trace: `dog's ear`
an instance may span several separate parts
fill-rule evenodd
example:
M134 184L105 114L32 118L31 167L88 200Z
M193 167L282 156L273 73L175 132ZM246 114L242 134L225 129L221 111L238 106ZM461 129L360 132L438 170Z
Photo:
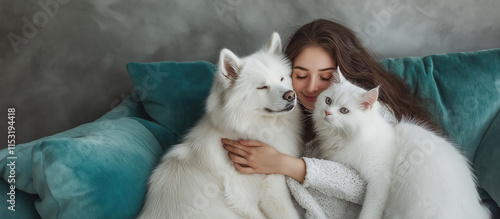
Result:
M223 76L231 80L233 80L237 79L239 71L241 61L240 60L234 53L229 50L224 48L220 53L219 62L218 66Z
M277 32L273 32L271 38L268 43L264 46L263 50L268 53L272 53L281 55L282 53L282 49L281 40L279 35Z

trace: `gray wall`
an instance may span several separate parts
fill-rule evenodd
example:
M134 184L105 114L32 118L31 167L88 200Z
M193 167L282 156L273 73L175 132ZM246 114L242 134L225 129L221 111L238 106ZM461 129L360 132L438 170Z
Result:
M81 124L92 121L111 109L115 103L130 95L133 87L125 68L127 62L137 62L171 60L179 61L198 60L216 61L220 49L226 47L241 55L253 52L267 40L273 30L278 31L284 39L299 26L316 18L335 19L357 31L364 42L375 54L377 58L415 56L458 51L469 51L500 47L500 0L430 0L314 1L287 0L271 1L216 0L206 1L187 0L179 1L155 0L142 1L134 0L18 0L12 1L0 0L0 117L6 121L8 107L16 107L17 143L22 143L66 130ZM6 134L0 134L0 142L5 142L7 130L2 128ZM2 143L0 148L7 146Z

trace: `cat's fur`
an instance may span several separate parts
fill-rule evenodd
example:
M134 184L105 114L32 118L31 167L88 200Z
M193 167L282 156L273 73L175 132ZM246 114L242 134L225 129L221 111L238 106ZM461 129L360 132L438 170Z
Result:
M446 218L489 218L489 211L481 205L473 174L466 158L451 143L420 125L410 121L403 121L394 126L386 122L379 113L378 87L367 91L347 81L342 75L338 67L331 86L318 97L313 115L319 143L318 148L321 158L344 163L356 169L367 182L366 194L359 218Z

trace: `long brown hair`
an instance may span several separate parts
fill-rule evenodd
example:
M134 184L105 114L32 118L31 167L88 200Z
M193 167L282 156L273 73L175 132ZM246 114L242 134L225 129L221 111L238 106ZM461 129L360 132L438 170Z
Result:
M333 57L340 68L345 78L368 90L380 85L379 100L390 107L399 122L403 118L415 121L423 125L436 132L440 132L440 130L431 119L430 113L422 106L417 98L411 94L409 88L402 79L394 74L391 74L381 67L377 61L369 54L355 34L348 28L338 23L328 20L322 19L318 19L302 26L289 38L287 46L285 50L285 54L293 63L295 59L304 48L312 46L319 46L326 50Z

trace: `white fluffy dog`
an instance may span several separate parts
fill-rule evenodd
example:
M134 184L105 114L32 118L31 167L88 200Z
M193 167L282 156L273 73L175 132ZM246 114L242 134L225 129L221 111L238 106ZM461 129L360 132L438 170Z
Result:
M206 114L183 140L181 144L175 145L162 159L151 175L145 204L138 218L283 218L290 219L299 217L293 203L283 175L241 174L237 172L222 145L221 138L236 139L255 139L266 143L281 152L295 157L301 153L300 132L300 113L295 94L292 88L290 62L281 54L281 41L278 33L273 33L270 42L259 51L241 59L225 48L221 51L216 76L207 101Z

